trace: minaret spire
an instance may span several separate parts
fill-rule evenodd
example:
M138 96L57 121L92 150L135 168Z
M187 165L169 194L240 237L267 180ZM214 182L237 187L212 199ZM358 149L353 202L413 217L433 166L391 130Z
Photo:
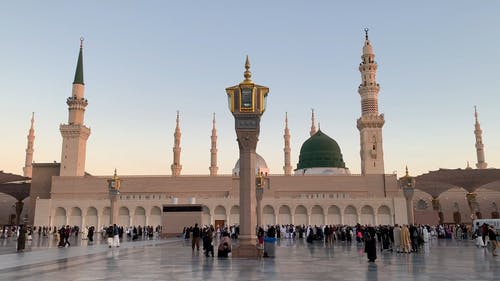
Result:
M290 176L292 173L292 168L290 158L291 149L290 146L290 132L288 126L288 115L286 111L285 119L284 140L284 167L283 165L284 173L285 175Z
M91 132L89 128L84 125L84 115L86 107L88 103L84 96L85 88L83 80L83 38L80 39L80 47L74 81L72 87L72 94L66 101L69 110L68 119L68 124L60 124L60 131L63 138L63 144L61 158L60 176L84 176L85 172L86 144L88 138Z
M218 169L217 162L217 135L216 124L215 113L213 113L213 119L212 123L213 123L211 139L211 147L210 151L211 155L211 166L209 167L210 175L211 176L217 176Z
M34 141L35 137L34 132L34 111L32 114L31 122L31 126L29 130L29 133L27 137L28 142L27 143L25 165L23 168L23 176L31 178L32 176L32 167L34 148Z
M173 160L174 160L172 166L171 164L172 176L179 176L182 169L182 165L180 164L180 160L181 146L180 148L181 133L179 123L179 111L177 111L176 124L174 135Z
M474 132L476 140L476 144L475 145L476 149L477 159L476 167L479 169L485 169L487 168L487 164L485 161L484 149L484 145L482 141L482 132L478 119L478 115L477 108L478 107L474 106L475 111L474 116L475 114L475 128Z
M315 122L315 118L314 109L311 109L312 112L311 117L311 123L310 136L313 136L316 132Z
M380 89L379 85L376 81L377 64L374 59L375 55L371 44L368 37L368 28L365 28L365 40L361 57L362 61L359 66L359 70L361 74L361 83L358 88L358 92L361 98L361 116L357 121L357 127L360 132L360 142L361 170L362 174L384 174L384 165L382 139L382 128L385 122L383 113L379 115L378 106L378 94Z

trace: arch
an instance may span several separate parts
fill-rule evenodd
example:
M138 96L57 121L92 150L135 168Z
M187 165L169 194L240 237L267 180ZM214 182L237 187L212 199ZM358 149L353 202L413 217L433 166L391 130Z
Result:
M269 205L265 205L262 212L262 217L263 225L273 225L276 223L275 220L275 212L273 207Z
M210 210L207 206L203 205L202 208L202 224L205 225L211 225L212 223L211 217Z
M292 220L290 207L286 205L283 205L279 207L278 224L292 224Z
M139 206L135 208L132 225L139 226L146 226L146 212L144 208Z
M224 221L224 224L227 224L227 215L226 210L223 206L219 205L214 209L214 220L217 221Z
M342 223L341 218L341 214L340 210L338 206L333 205L328 208L327 218L328 218L327 224L332 225L338 225Z
M58 229L59 228L66 225L66 211L65 209L61 207L57 207L55 210L54 217L54 227L55 225Z
M94 207L89 207L86 214L85 221L86 226L91 227L89 226L94 226L97 230L98 228L98 213L96 208Z
M239 214L240 210L239 206L235 205L231 207L230 212L230 224L238 224L240 223L240 219Z
M316 205L311 208L311 215L310 224L319 226L325 224L324 213L322 206Z
M123 226L123 227L131 225L130 224L130 212L128 208L124 206L122 206L118 211L118 219L117 225Z
M381 225L392 225L391 212L390 208L388 206L384 205L383 205L379 207L377 211L377 216L378 224Z
M80 208L78 207L73 207L71 210L69 222L70 227L77 226L81 229L82 229L82 212Z
M361 214L360 223L363 225L373 225L375 224L374 215L374 211L372 207L368 205L366 205L361 208Z
M103 210L101 222L101 227L105 226L109 226L111 223L111 211L110 207L105 207Z
M297 225L308 225L307 216L307 210L303 205L299 205L295 208L294 217L294 223Z
M351 205L350 205L346 207L344 211L344 224L352 226L356 225L358 222L358 217L356 208Z
M161 225L161 218L162 212L159 206L154 206L151 208L149 220L149 224L155 227Z

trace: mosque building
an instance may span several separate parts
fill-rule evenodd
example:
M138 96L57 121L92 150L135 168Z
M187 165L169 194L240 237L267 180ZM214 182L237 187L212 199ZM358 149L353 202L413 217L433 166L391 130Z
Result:
M415 209L416 218L433 217L429 221L436 222L436 212L423 213L422 206L428 206L434 198L426 191L416 191L412 205L408 205L396 174L385 174L382 129L385 123L384 115L378 112L378 96L380 88L376 80L377 66L372 45L366 32L359 68L361 81L358 90L361 100L361 115L356 124L360 134L361 175L351 174L344 161L341 149L337 142L316 126L313 112L309 139L305 140L301 148L298 162L294 168L291 163L290 134L287 114L284 121L284 162L282 175L275 175L270 172L264 159L258 154L256 158L256 177L265 177L267 184L264 190L261 204L262 224L322 225L327 224L407 224L411 218L408 214ZM95 176L85 173L86 143L92 131L84 123L85 110L88 104L85 94L83 70L83 46L81 43L71 96L66 101L69 113L67 123L59 126L62 138L61 163L33 163L33 118L26 153L25 176L31 177L30 197L27 204L29 224L52 226L73 225L83 227L93 225L99 228L110 224L112 214L108 184L111 177ZM173 158L170 176L132 176L120 175L121 183L116 203L118 224L123 226L138 225L161 225L164 204L196 204L202 207L201 223L217 225L239 224L239 159L230 175L218 175L216 118L214 114L211 135L210 163L209 172L206 176L182 175L181 152L181 119L178 111L174 135ZM478 160L483 152L477 168L486 168L481 138L477 144ZM462 190L457 193L462 205L465 197ZM493 200L498 202L500 197L495 190L494 195ZM480 127L476 126L476 136L480 136ZM441 206L448 208L447 201L443 200Z

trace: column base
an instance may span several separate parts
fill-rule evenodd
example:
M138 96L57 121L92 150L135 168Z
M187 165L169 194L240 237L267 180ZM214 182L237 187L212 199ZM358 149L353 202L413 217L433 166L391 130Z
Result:
M257 247L254 245L249 244L245 244L243 245L233 245L231 254L233 258L253 258L257 259L259 257L259 253Z

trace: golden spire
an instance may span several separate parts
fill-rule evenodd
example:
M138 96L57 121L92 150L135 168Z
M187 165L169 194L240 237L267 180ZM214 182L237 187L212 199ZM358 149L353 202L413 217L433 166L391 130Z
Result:
M251 66L250 63L248 55L246 56L245 69L246 69L244 73L245 80L243 81L246 82L252 82L251 77L250 66Z
M408 167L406 164L406 172L405 177L409 177L409 174Z
M368 40L368 33L369 29L368 28L364 28L365 34L365 39Z

